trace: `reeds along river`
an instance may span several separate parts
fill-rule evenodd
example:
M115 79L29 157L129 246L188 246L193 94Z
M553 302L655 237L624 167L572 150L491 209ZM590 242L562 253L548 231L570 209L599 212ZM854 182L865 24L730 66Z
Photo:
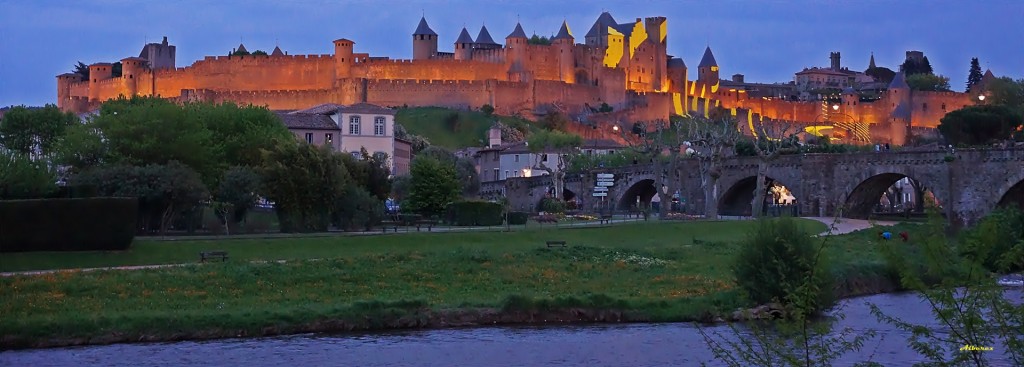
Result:
M133 344L13 351L0 353L0 366L327 366L675 366L718 365L697 329L691 324L629 324L449 329L326 335L309 334L296 336L188 342ZM837 327L852 327L859 331L873 329L879 335L866 343L861 351L842 357L834 366L849 366L869 359L887 366L910 366L922 358L906 346L907 334L879 322L871 315L868 303L875 304L888 314L911 322L927 324L941 330L920 298L911 294L883 294L842 301L844 318ZM990 358L993 366L1010 366L1001 345L992 345ZM1006 296L1019 302L1024 302L1024 288L1009 288ZM717 326L706 330L729 334L729 327Z

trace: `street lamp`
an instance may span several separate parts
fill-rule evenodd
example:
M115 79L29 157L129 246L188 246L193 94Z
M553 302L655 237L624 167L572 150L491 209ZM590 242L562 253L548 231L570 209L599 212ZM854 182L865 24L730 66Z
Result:
M619 126L615 125L614 127L613 125L613 130L616 132L620 131L619 130Z
M985 95L979 95L978 98L978 100L983 102L985 99Z
M834 104L833 103L832 108L834 111L838 111L839 110L839 106L838 104Z

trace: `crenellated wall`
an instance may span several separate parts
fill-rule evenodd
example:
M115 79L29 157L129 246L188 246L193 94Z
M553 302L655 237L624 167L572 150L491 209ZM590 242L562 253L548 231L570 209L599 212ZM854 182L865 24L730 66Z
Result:
M470 60L444 60L429 59L425 60L372 60L362 63L356 63L353 67L353 76L370 79L407 79L430 80L472 80L479 81L493 79L505 80L507 67L499 63Z
M491 102L492 81L458 80L413 80L375 79L366 81L366 102L384 106L400 106L404 105L417 106L438 106L462 109L478 108Z

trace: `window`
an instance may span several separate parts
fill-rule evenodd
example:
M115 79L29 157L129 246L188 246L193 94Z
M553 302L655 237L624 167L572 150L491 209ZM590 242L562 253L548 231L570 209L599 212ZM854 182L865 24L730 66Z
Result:
M542 154L541 159L542 162L547 162L548 160L548 155L546 154Z
M305 139L308 144L312 144L313 140L313 133L306 133L305 135Z
M333 134L331 133L326 133L325 136L325 140L326 144L332 144L333 142Z
M946 111L946 104L944 103L941 105L941 109L944 111Z
M509 174L510 174L509 170L505 170L505 178L509 178Z
M381 116L377 116L374 120L374 136L384 136L386 132L385 127L385 118Z
M351 116L349 122L349 134L352 135L360 135L360 128L361 120L360 116Z
M494 168L493 171L493 180L500 180L500 172L498 168Z
M927 111L927 103L922 103L922 111Z
M520 156L519 154L515 154L514 157L514 162L517 162L517 164L520 160Z

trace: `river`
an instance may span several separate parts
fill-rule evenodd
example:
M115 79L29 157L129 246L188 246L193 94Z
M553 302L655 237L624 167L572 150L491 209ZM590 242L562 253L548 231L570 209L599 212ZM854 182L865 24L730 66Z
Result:
M11 351L0 353L0 366L282 366L461 366L696 366L703 362L716 366L702 336L691 323L665 323L661 324L614 324L526 327L507 327L394 331L367 333L309 334L278 337L216 340L212 341L132 344ZM869 302L877 305L886 313L908 321L938 327L920 298L912 294L884 294L846 300L841 303L846 318L839 322L839 327L852 327L859 331L874 330L879 334L866 343L861 351L843 357L834 365L847 366L870 359L886 366L908 366L922 359L917 353L907 347L907 334L879 322L870 313ZM1001 352L1001 346L994 344L991 358L995 366L1010 365ZM1024 302L1024 290L1015 287L1006 293L1012 299ZM705 330L728 333L730 328L717 326Z

